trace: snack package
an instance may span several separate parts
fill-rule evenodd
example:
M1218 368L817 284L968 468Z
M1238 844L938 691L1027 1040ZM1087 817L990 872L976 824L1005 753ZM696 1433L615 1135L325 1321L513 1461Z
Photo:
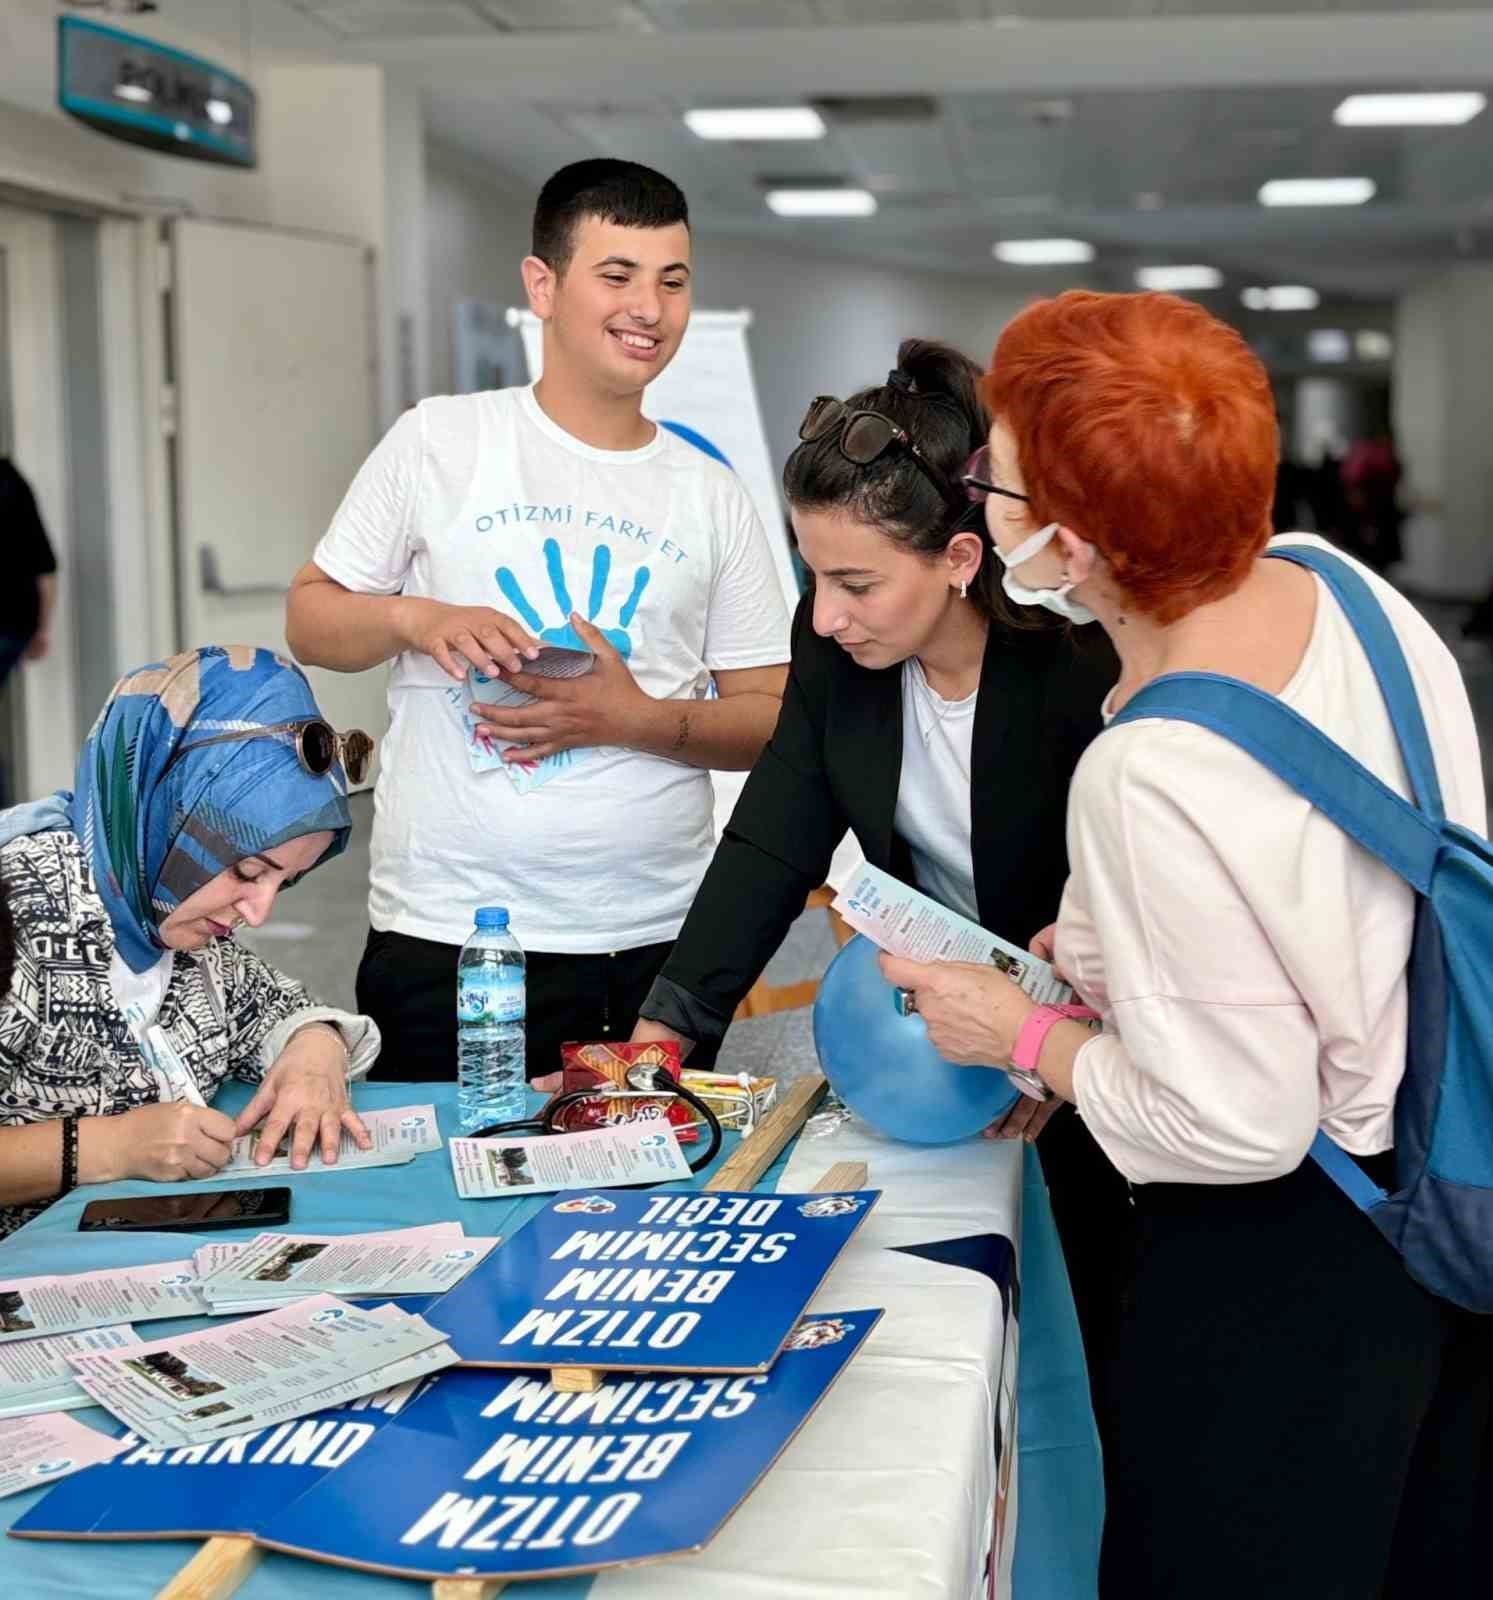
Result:
M627 1072L636 1065L654 1066L676 1082L680 1076L679 1046L673 1042L592 1042L567 1042L561 1046L562 1094L582 1089L598 1089L595 1097L567 1108L558 1120L558 1130L568 1132L664 1118L671 1124L681 1145L699 1141L696 1113L684 1102L632 1089Z
M714 1111L723 1128L748 1134L777 1100L777 1087L775 1079L694 1069L684 1069L680 1081Z

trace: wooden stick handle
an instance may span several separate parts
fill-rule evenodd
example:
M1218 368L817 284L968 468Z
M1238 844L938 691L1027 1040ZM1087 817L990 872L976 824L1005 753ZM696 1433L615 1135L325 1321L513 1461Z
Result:
M868 1166L864 1161L846 1161L833 1164L813 1186L811 1192L826 1193L838 1193L863 1189L867 1187L869 1179Z
M432 1585L432 1600L491 1600L507 1587L507 1579L487 1580L467 1578L446 1578L436 1580Z
M746 1137L704 1186L706 1192L750 1190L805 1122L827 1090L827 1080L816 1071L794 1083L752 1133Z
M218 1536L207 1540L195 1555L158 1594L157 1600L227 1600L251 1574L261 1558L261 1549L250 1538Z
M599 1370L581 1367L565 1366L550 1369L550 1380L552 1388L560 1393L592 1393L601 1387L602 1374Z

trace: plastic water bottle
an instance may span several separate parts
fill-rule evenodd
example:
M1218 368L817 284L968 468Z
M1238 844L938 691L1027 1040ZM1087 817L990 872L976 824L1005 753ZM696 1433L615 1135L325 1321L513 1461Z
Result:
M525 1043L525 954L509 929L508 910L502 907L488 907L477 910L475 931L463 947L459 961L457 1003L459 1124L464 1134L494 1123L522 1118L526 1102Z

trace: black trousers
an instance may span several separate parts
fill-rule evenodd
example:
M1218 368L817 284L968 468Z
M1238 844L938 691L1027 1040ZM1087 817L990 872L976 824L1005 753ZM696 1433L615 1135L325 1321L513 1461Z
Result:
M1133 1271L1122 1301L1100 1419L1107 1502L1099 1591L1104 1600L1449 1600L1488 1593L1486 1452L1493 1387L1493 1320L1459 1312L1419 1289L1374 1227L1309 1160L1286 1178L1240 1186L1148 1185L1135 1188L1137 1236Z
M1136 1218L1127 1183L1109 1161L1072 1106L1058 1110L1038 1135L1036 1144L1075 1305L1096 1416L1105 1403L1104 1386L1113 1360L1119 1306L1134 1265Z
M456 1075L457 1045L455 1013L457 965L461 947L390 932L370 931L356 980L357 1006L380 1026L383 1048L369 1078L386 1081L453 1081ZM600 955L574 955L526 951L526 1071L530 1078L558 1070L562 1042L629 1038L641 1004L672 945L661 943Z

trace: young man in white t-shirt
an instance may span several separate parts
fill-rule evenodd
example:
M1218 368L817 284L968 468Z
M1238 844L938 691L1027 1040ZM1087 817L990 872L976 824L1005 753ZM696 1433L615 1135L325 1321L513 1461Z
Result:
M528 1074L555 1071L562 1040L630 1036L638 1009L682 922L713 847L710 769L750 768L773 729L786 676L787 615L764 532L742 486L728 468L641 414L642 391L676 353L690 315L690 236L684 195L665 176L629 162L596 159L561 169L541 190L523 276L531 307L544 323L544 374L534 386L425 400L398 420L364 465L288 599L287 638L299 661L352 672L393 660L372 845L369 938L358 976L359 1005L379 1022L385 1044L376 1077L449 1080L456 1071L456 964L478 906L504 904L528 959ZM546 644L594 652L594 670L571 680L545 679L524 671Z

